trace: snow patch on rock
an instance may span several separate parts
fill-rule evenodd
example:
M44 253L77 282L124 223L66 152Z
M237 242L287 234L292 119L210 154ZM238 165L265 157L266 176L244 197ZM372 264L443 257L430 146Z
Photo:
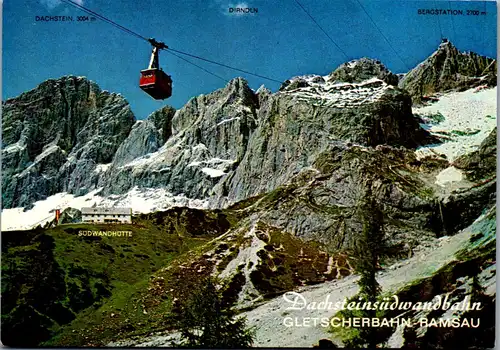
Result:
M26 150L26 145L22 142L21 141L17 141L17 142L6 147L2 150L2 152L7 153L19 152L24 150L25 148Z
M463 180L463 175L462 171L452 166L441 171L436 177L436 181L435 183L440 186L446 186L446 184L453 182L458 182Z
M257 237L257 230L254 224L249 231L245 234L244 238L250 241L248 245L240 249L237 256L232 260L229 263L219 276L219 277L224 278L234 275L240 266L242 266L241 272L242 271L245 277L245 282L238 296L238 307L245 307L252 304L256 301L261 299L262 297L253 284L250 277L252 271L254 271L260 262L260 257L256 254L263 249L266 243Z
M97 164L95 170L94 168L94 172L101 173L101 172L105 172L111 167L112 163L109 163L105 164Z
M221 170L204 167L204 168L201 169L201 171L213 178L221 177L222 176L226 174L225 172Z
M213 178L217 178L226 175L231 165L235 163L235 160L229 160L218 158L213 158L203 161L194 161L188 164L187 167L201 167L201 171L206 174Z
M440 121L433 123L431 122L421 125L432 134L443 139L444 143L428 145L417 150L417 157L420 158L437 153L445 155L449 161L453 161L460 156L476 150L484 139L489 135L496 125L496 121L497 110L496 104L497 88L492 88L479 90L475 89L471 89L461 92L453 92L444 94L440 96L438 101L429 105L421 107L413 108L413 113L425 117L440 114L444 117L444 121Z
M302 87L288 91L280 92L284 94L292 94L302 101L311 101L316 105L343 108L357 107L363 104L375 101L382 97L388 89L394 88L378 78L371 78L359 83L350 83L342 82L338 83L332 82L314 82L313 79L307 79L308 87Z
M107 207L131 207L134 213L148 213L153 211L164 210L174 207L181 206L185 206L193 208L208 208L208 202L204 200L194 199L189 198L182 195L173 195L164 189L152 188L140 188L135 187L124 195L111 195L104 198L98 194L102 189L100 188L90 192L82 196L76 196L64 192L53 195L43 200L35 202L33 208L24 211L24 207L19 208L3 209L1 213L1 230L5 231L12 230L24 230L32 228L37 225L42 225L53 220L55 215L54 213L55 209L59 209L63 210L69 207L81 210L82 207L100 206Z
M217 123L217 126L219 126L223 124L233 122L231 121L236 121L240 120L240 117L235 117L231 118L225 119Z

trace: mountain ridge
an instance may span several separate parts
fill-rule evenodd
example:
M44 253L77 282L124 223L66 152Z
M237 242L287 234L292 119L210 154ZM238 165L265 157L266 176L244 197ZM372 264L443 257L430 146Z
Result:
M220 208L260 193L270 191L283 184L302 168L313 165L314 158L337 142L375 147L380 144L413 147L440 142L419 125L419 119L412 116L411 105L415 95L397 87L398 76L390 72L380 61L362 58L341 65L326 77L314 75L293 78L275 94L263 87L254 92L242 78L235 78L224 87L209 94L191 98L179 111L167 105L141 121L136 121L126 101L119 95L101 91L96 84L81 77L66 77L48 80L34 89L4 103L3 155L4 154L3 208L31 207L35 201L63 192L81 195L100 188L103 196L121 196L135 188L163 188L174 196L182 195L195 200L209 200L210 206ZM23 135L36 128L28 124L26 132L18 122L25 112L23 103L33 104L30 108L38 108L35 100L45 98L42 92L56 90L68 85L71 104L65 105L63 101L55 120L68 120L68 116L84 120L92 113L94 120L99 113L107 117L93 122L107 121L109 125L94 130L90 125L84 125L74 131L80 138L80 144L72 143L60 150L47 140L36 141L43 145L26 153L22 150ZM53 122L42 114L41 120L62 136L69 124ZM399 81L399 86L411 87L412 75L425 80L426 75L418 75L418 66ZM443 44L425 62L433 62L432 58L448 52L458 53L451 43ZM78 84L88 85L88 96L96 94L102 98L89 97L75 90ZM124 127L109 143L109 130L117 130L117 123Z
M433 93L448 91L456 89L461 90L482 85L491 86L496 86L496 80L497 64L496 59L494 59L471 52L460 52L450 41L444 40L435 52L409 72L403 76L399 83L400 87L408 91L416 103L421 102L422 98Z
M29 328L37 337L14 337L8 341L31 341L37 345L82 346L169 344L179 302L207 276L219 276L229 285L225 298L234 302L258 329L256 344L272 346L297 342L305 346L327 336L340 345L343 336L329 335L315 328L276 332L276 313L287 312L279 295L287 291L304 291L317 297L333 290L337 298L354 295L356 288L351 251L358 246L368 212L378 211L386 245L381 261L383 289L412 299L450 293L457 302L476 277L487 291L488 306L496 296L493 292L496 182L496 138L492 102L496 88L491 89L472 78L455 86L436 84L439 94L412 106L416 95L396 86L396 77L376 60L364 59L343 64L328 76L309 75L293 78L275 94L263 87L254 92L242 77L211 93L192 98L181 110L166 107L137 122L123 97L104 92L81 78L64 78L46 83L49 94L31 93L33 100L10 100L8 107L8 144L1 145L7 173L2 184L7 205L26 205L27 212L7 206L1 219L11 216L22 223L37 210L49 212L56 208L90 206L133 206L133 223L115 227L134 232L128 242L108 237L78 237L78 229L91 230L93 225L77 223L79 210L64 209L60 222L51 221L32 230L1 233L10 242L2 247L8 259L2 260L4 276L10 282L2 326L16 336ZM420 342L439 345L444 340L431 331L412 337L407 328L388 331L386 340L399 346ZM56 275L60 293L39 294L38 290L52 290L41 270ZM74 135L67 132L68 120L82 116ZM53 321L52 303L65 312L66 318ZM70 102L50 110L44 103L63 98ZM447 342L460 340L462 330L445 334ZM29 134L39 143L30 150L24 145ZM107 133L117 136L99 153ZM55 186L24 187L27 180ZM51 93L67 83L70 94ZM19 253L37 266L19 264ZM74 192L74 205L70 205L64 190ZM45 140L33 130L49 129ZM415 82L429 75L414 73ZM465 139L468 147L456 149ZM15 307L26 300L26 309ZM491 326L477 335L489 334ZM324 317L335 316L326 309ZM470 123L472 117L482 123ZM373 206L365 208L368 199Z

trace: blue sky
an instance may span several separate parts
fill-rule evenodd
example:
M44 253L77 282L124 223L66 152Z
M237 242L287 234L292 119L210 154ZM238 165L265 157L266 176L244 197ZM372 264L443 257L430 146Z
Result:
M283 81L293 76L312 73L326 75L346 60L344 56L301 9L294 0L176 0L77 0L83 5L147 37L155 37L173 48ZM92 22L76 22L76 17L85 13L58 0L6 0L3 5L3 98L14 97L35 87L44 80L69 75L85 76L94 81L103 89L122 94L129 102L136 117L141 119L167 104L180 108L193 96L208 93L224 86L225 82L165 52L161 52L160 65L171 75L174 82L173 97L163 101L153 100L138 88L139 71L149 65L150 45L99 20ZM441 31L462 51L472 51L496 58L496 2L488 2L359 0L398 54L395 53L355 0L298 0L350 58L369 57L379 59L394 73L405 72L423 60L436 49L440 41ZM254 90L263 84L273 91L278 90L280 84L187 58L201 66L229 80L242 75ZM417 15L418 8L478 10L488 14L476 16ZM73 15L74 22L37 22L34 17L44 15ZM235 6L257 8L258 14L238 15L230 14L228 9Z

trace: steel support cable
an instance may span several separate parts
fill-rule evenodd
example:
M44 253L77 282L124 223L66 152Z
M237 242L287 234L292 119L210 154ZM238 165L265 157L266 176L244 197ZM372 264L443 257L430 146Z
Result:
M299 6L318 27L329 39L343 55L347 62L349 59L349 57L331 37L322 27L314 18L305 8L298 0L294 0Z
M442 29L441 25L440 16L439 12L440 12L437 4L435 0L434 2L434 6L436 6L436 10L438 10L437 16L437 20L440 33L440 39L442 40L444 38Z
M486 35L484 35L483 38L483 52L486 52L487 43L485 37L486 39ZM487 9L487 2L486 0L482 2L484 3L483 4L484 14L486 17ZM488 32L487 31L487 21L485 20L483 21L484 25L484 33Z
M169 50L166 50L166 52L196 67L206 72L207 73L212 75L222 80L227 83L228 81L228 80L216 74L211 72L200 66L188 60L181 56L176 54L173 52Z
M68 4L72 5L85 12L95 16L104 21L112 25L125 32L138 38L147 41L149 44L149 39L113 21L108 18L77 3L71 0L61 0ZM283 83L283 81L276 80L259 74L254 73L241 69L211 60L192 54L180 51L172 48L167 48L168 51L174 52L211 63L230 69L241 72L258 77L271 81L279 83ZM227 82L227 80L221 77L214 73L210 72L204 68L189 61L185 59L182 60L197 67L212 75L222 79ZM175 55L180 58L182 57Z
M394 48L387 38L383 33L376 23L369 14L359 0L356 0L356 1L361 8L368 17L372 23L379 32L384 39L395 54L403 64L406 68L406 69L410 70L410 68L405 62Z
M453 38L457 37L455 35L455 27L453 18L453 14L449 15L451 16L451 20L452 28ZM451 1L448 1L448 5L451 13L452 8L451 10Z
M102 15L99 14L75 2L71 0L60 0L75 7L89 14L93 15L127 33L137 37L138 38L146 41L149 42L149 40L145 37L111 20Z
M271 81L279 83L283 83L283 81L281 81L271 78L254 73L241 69L234 67L221 63L214 61L195 55L185 52L180 51L169 47L166 51L170 51L174 52L194 58L207 62L211 63L227 68L244 73L258 77Z

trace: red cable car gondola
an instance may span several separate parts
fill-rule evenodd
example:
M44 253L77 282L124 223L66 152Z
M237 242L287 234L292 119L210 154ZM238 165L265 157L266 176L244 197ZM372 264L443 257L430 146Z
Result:
M168 47L162 42L158 42L152 38L148 40L152 44L153 48L149 66L147 69L141 71L141 75L139 84L140 88L155 99L166 99L172 95L172 78L164 72L159 66L159 56L158 51L161 49L167 49Z

